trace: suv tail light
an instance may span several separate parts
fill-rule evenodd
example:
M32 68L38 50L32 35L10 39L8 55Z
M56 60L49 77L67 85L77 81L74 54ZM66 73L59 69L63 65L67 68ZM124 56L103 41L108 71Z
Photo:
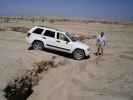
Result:
M27 36L28 37L32 34L30 33L28 33Z

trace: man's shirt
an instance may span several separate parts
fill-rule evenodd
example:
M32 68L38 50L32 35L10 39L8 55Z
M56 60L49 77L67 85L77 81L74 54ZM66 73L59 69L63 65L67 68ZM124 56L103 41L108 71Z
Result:
M105 36L101 37L101 35L99 35L96 40L96 43L101 45L104 46L105 46L106 38Z

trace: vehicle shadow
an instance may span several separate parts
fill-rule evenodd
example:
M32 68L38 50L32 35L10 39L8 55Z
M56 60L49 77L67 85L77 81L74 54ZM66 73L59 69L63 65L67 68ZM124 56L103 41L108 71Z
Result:
M71 54L59 51L47 49L46 48L41 51L43 51L49 53L55 54L66 58L73 59L72 55Z
M75 60L72 55L72 54L67 53L59 51L48 49L44 48L46 49L40 50L48 53L50 53L55 54L63 57ZM88 56L83 59L81 60L89 59L91 57L89 56ZM29 48L31 49L27 49L30 50L35 50L33 49Z

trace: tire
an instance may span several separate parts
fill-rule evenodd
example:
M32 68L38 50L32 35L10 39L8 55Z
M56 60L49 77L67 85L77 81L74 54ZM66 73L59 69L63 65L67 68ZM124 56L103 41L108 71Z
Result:
M84 58L85 56L84 50L80 49L76 49L73 53L73 58L77 60L80 60Z
M43 50L44 49L44 45L43 42L39 41L34 41L32 45L32 48L35 50Z

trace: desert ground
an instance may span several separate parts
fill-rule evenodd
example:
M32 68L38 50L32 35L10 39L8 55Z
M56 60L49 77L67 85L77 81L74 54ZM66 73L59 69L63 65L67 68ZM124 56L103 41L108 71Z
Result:
M55 18L49 20L45 18L40 20L27 17L0 17L0 100L11 100L4 97L5 93L3 90L8 84L17 77L21 77L25 71L33 69L33 64L43 61L54 61L54 63L57 63L57 66L52 68L52 67L45 71L39 74L40 78L36 85L32 87L33 91L31 95L26 100L133 100L133 24L131 23L129 24L125 22L121 22L101 21L80 21L62 20L55 20ZM82 42L88 44L91 48L91 52L90 57L82 60L75 60L71 57L58 53L50 51L28 50L28 46L27 42L25 38L28 30L36 25L43 26L41 25L52 27L78 35ZM104 52L104 56L98 57L94 54L96 51L96 37L100 31L104 31L107 39L107 44Z

